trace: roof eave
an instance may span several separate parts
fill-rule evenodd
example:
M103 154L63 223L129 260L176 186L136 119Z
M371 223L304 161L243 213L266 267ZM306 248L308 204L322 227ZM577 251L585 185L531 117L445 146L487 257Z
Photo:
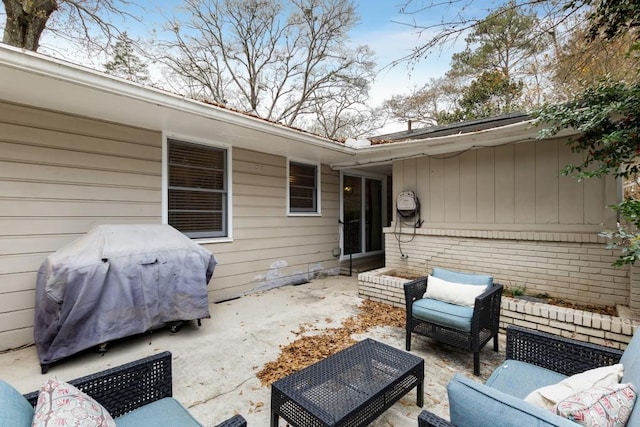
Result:
M318 152L313 157L341 158L345 156L349 157L355 154L355 150L333 140L218 106L201 102L154 88L141 85L84 67L0 43L0 67L3 77L0 81L0 99L14 103L32 106L65 113L92 117L97 119L149 129L203 138L211 135L211 126L224 124L236 130L248 130L247 139L257 134L273 136L272 142L288 143L294 141ZM225 135L221 133L216 137L223 137L223 143L253 149L258 148L247 141L243 144L242 135ZM287 150L278 149L269 144L261 144L263 151L284 154ZM181 126L181 119L187 118L192 126Z
M426 156L434 156L458 153L470 150L533 141L539 139L539 128L535 127L535 120L532 119L499 127L472 132L429 138L381 144L359 149L357 158L334 164L335 169L347 169L388 163L393 161ZM565 137L577 134L576 130L570 129L559 133L556 137Z

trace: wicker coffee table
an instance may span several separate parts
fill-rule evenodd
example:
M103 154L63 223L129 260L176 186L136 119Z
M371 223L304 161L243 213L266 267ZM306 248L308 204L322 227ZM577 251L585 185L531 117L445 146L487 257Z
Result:
M417 387L417 405L422 408L424 392L424 359L371 339L366 339L306 368L273 383L271 397L271 426L276 427L280 416L294 426L304 427L321 426L366 426L413 388Z

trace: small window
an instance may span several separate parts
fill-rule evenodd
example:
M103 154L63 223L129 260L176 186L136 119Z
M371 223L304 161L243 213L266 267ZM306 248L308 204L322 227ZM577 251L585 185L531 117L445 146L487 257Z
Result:
M219 148L173 140L168 140L168 223L191 238L227 237L227 225L228 219L227 198L227 150Z
M319 167L316 165L312 165L294 162L289 162L289 213L319 213Z

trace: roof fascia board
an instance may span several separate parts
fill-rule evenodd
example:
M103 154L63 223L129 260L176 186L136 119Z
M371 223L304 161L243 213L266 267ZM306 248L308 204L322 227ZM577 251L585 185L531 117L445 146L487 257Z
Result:
M403 158L452 153L470 149L494 146L536 139L537 131L532 127L533 119L494 128L465 133L382 144L365 147L350 147L325 138L249 115L135 83L65 61L6 45L0 44L0 66L48 79L60 81L99 92L165 108L208 120L212 120L270 135L280 138L284 143L303 143L316 150L327 150L335 153L334 160L328 163L335 169L353 168L361 165L380 164ZM575 134L575 131L563 131L559 136Z
M401 160L426 156L442 155L476 149L486 148L537 140L538 129L533 126L534 120L530 120L522 122L475 132L391 143L377 145L359 149L357 159L349 161L336 163L333 165L334 169L340 170L357 167L370 166ZM579 133L572 129L560 131L554 138L571 136Z
M323 137L311 134L276 123L228 109L194 100L154 88L146 86L61 60L11 46L0 44L0 65L20 70L26 73L33 74L116 95L176 110L190 114L269 134L290 140L294 140L322 148L354 156L356 150Z

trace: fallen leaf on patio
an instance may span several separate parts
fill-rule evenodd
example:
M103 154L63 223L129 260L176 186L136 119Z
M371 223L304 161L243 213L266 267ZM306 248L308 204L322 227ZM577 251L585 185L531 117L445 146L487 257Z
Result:
M277 360L268 362L257 375L263 386L268 386L276 381L323 359L355 343L351 335L362 333L376 326L388 326L404 328L405 324L405 310L391 305L369 300L364 300L360 307L358 315L350 317L344 320L340 328L321 329L307 323L300 325L297 331L291 331L299 338L286 345L280 346L281 353ZM307 332L320 332L315 335L301 335Z

